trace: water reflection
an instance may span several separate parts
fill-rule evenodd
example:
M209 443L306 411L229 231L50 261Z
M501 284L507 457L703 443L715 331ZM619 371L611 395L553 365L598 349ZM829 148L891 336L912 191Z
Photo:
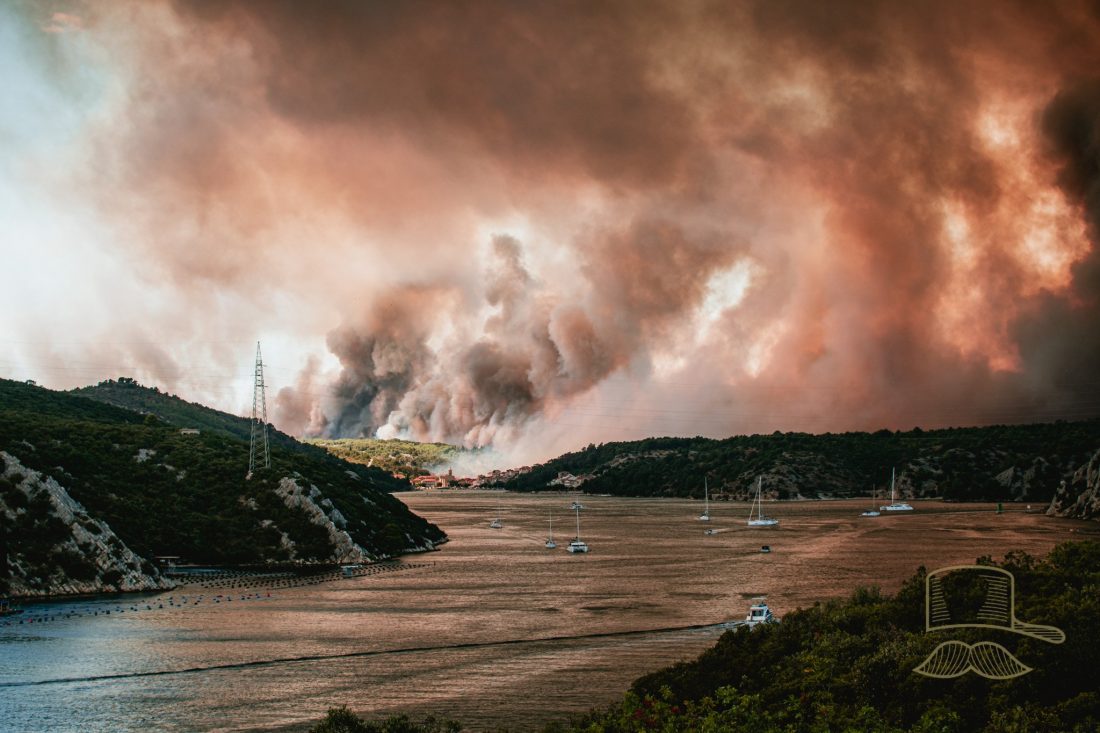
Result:
M697 520L698 502L586 497L583 528L592 553L579 556L544 548L548 507L567 509L571 498L558 495L503 497L503 530L489 529L498 498L490 494L413 494L403 496L413 509L445 528L453 540L440 552L416 558L407 570L304 587L238 590L231 601L212 602L219 589L181 589L146 599L108 599L36 606L31 615L52 617L46 623L0 626L0 726L16 730L200 730L303 729L329 706L343 704L362 712L435 712L458 718L471 728L527 728L616 699L630 682L644 671L695 655L712 644L721 631L713 629L470 648L438 648L461 644L702 625L744 616L750 597L764 594L779 613L871 583L892 590L921 563L933 568L1018 549L1039 553L1094 526L1017 512L995 515L990 506L920 504L912 516L861 518L864 501L781 504L769 509L783 520L780 529L749 530L744 524L748 505L712 504L714 536L705 536ZM207 668L183 674L92 680L88 677ZM353 657L339 655L427 646L435 650ZM234 669L208 669L222 665L291 658L299 660ZM14 684L73 677L81 681L27 687Z

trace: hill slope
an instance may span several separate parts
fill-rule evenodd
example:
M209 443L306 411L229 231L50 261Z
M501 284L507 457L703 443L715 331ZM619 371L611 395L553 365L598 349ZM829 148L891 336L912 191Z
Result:
M280 434L273 437L272 466L245 480L249 442L217 427L190 436L155 416L69 394L0 379L0 575L0 585L23 594L153 587L160 581L150 561L155 555L176 555L200 563L329 562L362 561L431 547L446 538L438 528L413 514L387 492L400 484L383 472L348 463ZM172 406L174 398L160 396L162 404ZM193 405L179 410L204 414Z
M435 468L466 452L464 448L444 443L423 443L396 439L347 438L343 439L308 439L309 444L318 446L345 460L379 468L392 474L397 473L407 476L425 475Z
M704 476L708 478L712 497L745 498L760 475L767 495L774 498L867 496L873 485L888 491L891 467L897 467L899 494L906 497L938 496L952 500L1010 500L1049 501L1064 479L1068 481L1100 448L1100 420L1080 422L921 431L811 435L798 433L741 436L720 440L701 438L660 438L595 445L559 457L501 482L502 487L527 492L557 487L552 483L563 472L582 478L584 492L639 496L702 496Z
M979 731L986 733L1097 731L1100 727L1100 670L1094 662L1100 652L1100 638L1094 631L1100 623L1100 544L1091 542L1060 544L1044 559L1013 552L999 565L1015 575L1017 617L1036 623L1053 625L1065 633L1066 643L1055 645L989 628L930 633L924 631L925 575L923 567L892 597L871 589L859 589L847 600L819 604L787 614L779 624L726 632L715 646L697 659L641 677L622 703L574 722L573 730L595 733L642 730L765 733L793 731L873 731L877 733L913 733ZM999 642L1034 671L1009 680L990 680L971 672L954 679L932 679L912 672L939 644L950 639L974 643L980 640ZM972 587L979 598L984 588Z
M143 414L152 414L169 424L184 428L192 428L207 432L218 433L249 442L251 423L250 419L219 411L201 404L187 401L154 388L142 386L131 380L104 380L96 385L72 390L73 394L106 404L113 405ZM320 459L328 453L320 447L301 442L269 426L269 440L273 450L279 449L302 453ZM369 468L366 472L376 486L388 491L412 490L411 484L406 480L394 478L391 472L377 468ZM367 461L350 461L365 464Z

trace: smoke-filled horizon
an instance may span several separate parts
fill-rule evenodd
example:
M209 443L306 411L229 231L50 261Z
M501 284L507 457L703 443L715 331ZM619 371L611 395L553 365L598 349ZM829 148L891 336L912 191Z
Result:
M592 442L666 434L719 436L779 430L834 431L1024 422L1100 415L1100 71L1100 6L1093 2L926 2L545 3L169 2L20 4L0 15L11 56L23 62L0 126L0 156L11 165L0 181L0 209L14 217L20 237L4 246L17 274L5 297L10 369L83 362L134 365L134 375L233 410L243 401L189 386L192 372L240 371L257 334L292 373L269 397L275 424L297 435L406 437L490 448L511 460L536 460Z

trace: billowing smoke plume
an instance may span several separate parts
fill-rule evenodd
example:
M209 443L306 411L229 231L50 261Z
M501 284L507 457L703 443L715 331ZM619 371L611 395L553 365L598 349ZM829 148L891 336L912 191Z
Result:
M300 3L237 1L80 7L82 33L111 51L129 91L92 134L98 208L116 220L124 249L142 254L188 302L213 289L250 294L251 300L296 314L303 330L322 323L336 368L314 361L278 397L277 421L295 431L333 435L404 435L548 453L587 442L657 433L710 434L781 429L830 430L1007 422L1098 414L1096 371L1100 354L1100 83L1079 74L1100 68L1100 14L1095 3L692 2L686 3Z
M739 248L716 234L689 237L674 224L658 221L633 223L626 231L597 231L580 267L581 284L574 291L550 290L527 271L519 241L503 234L492 239L491 262L480 284L481 303L469 304L458 320L481 320L478 330L457 329L458 336L433 348L429 343L435 334L430 329L449 322L448 300L443 293L409 288L383 293L362 321L330 333L329 346L344 367L330 397L334 417L324 430L333 435L411 435L463 441L476 446L490 445L499 432L523 427L528 419L591 388L644 351L647 343L672 337L668 331L679 318L702 302L706 286L705 273L731 264Z

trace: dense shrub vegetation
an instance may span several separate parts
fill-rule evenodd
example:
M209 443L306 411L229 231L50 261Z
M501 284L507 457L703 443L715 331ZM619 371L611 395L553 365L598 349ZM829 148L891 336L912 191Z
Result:
M339 439L310 439L305 442L324 448L333 454L350 462L373 466L388 472L409 477L427 474L466 451L456 446L440 443L424 443L393 439L387 440L368 438L343 438Z
M232 415L162 392L156 388L145 387L130 380L107 380L96 385L73 390L73 394L147 415L154 415L165 423L182 428L195 428L205 433L210 432L232 436L247 443L250 439L251 421L247 418ZM323 458L326 452L323 448L300 441L269 426L269 438L272 448ZM369 476L375 487L389 491L409 490L411 486L408 480L397 479L388 471L376 467L365 470L364 475ZM368 461L352 461L366 465Z
M1004 631L981 629L924 632L924 568L906 582L895 596L884 595L873 589L859 589L846 600L824 603L788 614L780 624L726 632L715 646L693 662L682 663L638 679L621 703L573 722L572 730L599 733L652 730L671 731L730 731L734 733L814 733L832 731L872 731L878 733L1092 733L1100 728L1100 611L1100 543L1063 543L1042 560L1023 554L1011 554L1000 564L1016 577L1016 616L1024 621L1056 626L1065 632L1066 642L1058 646ZM939 643L954 638L973 643L984 639L1002 644L1034 671L1008 681L993 681L972 673L948 680L927 678L912 672Z
M397 554L427 540L441 541L443 532L411 512L387 492L401 485L384 471L351 464L272 430L271 467L245 480L248 463L247 421L229 416L136 386L123 388L143 396L177 423L173 426L152 412L147 414L73 395L0 379L0 448L16 456L25 465L57 479L95 518L106 521L124 543L141 556L178 555L199 563L250 563L290 559L283 537L291 538L298 560L323 560L333 552L327 531L313 523L302 509L288 507L274 491L282 477L296 477L307 490L314 484L347 521L346 530L359 545L376 554ZM27 548L50 546L45 538L58 529L33 506L13 526L5 528L8 543L18 543L25 555ZM0 486L0 499L17 503L21 500L10 481ZM178 426L210 425L198 435L182 435ZM44 563L73 565L72 557L42 557Z
M837 496L867 495L875 484L882 493L895 466L906 488L919 496L939 496L949 500L1010 500L1049 501L1059 482L1100 448L1100 419L1080 422L899 432L825 434L781 433L733 437L721 440L702 438L659 438L592 445L541 464L502 483L505 488L526 492L557 488L549 484L560 472L592 476L582 487L586 493L639 496L689 496L702 498L704 477L708 477L711 491L744 498L761 475L766 493L782 498L827 494ZM1012 476L998 480L997 475L1011 469Z
M324 719L310 729L308 733L458 733L462 728L457 722L430 717L418 722L404 715L391 717L378 721L367 721L351 712L345 707L330 709Z

